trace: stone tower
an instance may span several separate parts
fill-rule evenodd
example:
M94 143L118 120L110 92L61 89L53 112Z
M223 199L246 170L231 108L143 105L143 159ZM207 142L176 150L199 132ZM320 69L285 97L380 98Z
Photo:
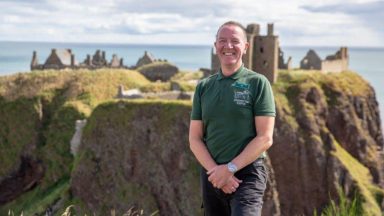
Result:
M268 24L268 32L265 36L260 35L260 28L259 24L249 24L246 29L247 35L247 39L250 45L250 46L246 52L243 56L243 61L245 67L257 72L266 76L271 83L274 83L277 79L278 68L279 52L279 47L278 36L273 35L273 24ZM211 72L216 73L220 67L220 63L216 54L212 48L211 59Z
M260 28L258 24L249 24L246 29L247 33L247 37L250 44L249 48L246 55L243 58L245 66L250 69L266 76L271 83L273 83L277 80L279 51L278 50L279 46L278 37L273 34L273 24L268 24L268 28L267 35L263 36L259 34Z
M38 68L39 63L38 61L37 52L35 51L33 51L33 55L32 58L31 63L30 67L31 65L31 70L39 69Z

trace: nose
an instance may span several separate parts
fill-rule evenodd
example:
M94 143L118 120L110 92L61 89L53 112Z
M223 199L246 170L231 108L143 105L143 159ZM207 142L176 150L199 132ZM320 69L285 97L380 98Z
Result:
M225 46L229 48L233 48L233 45L231 41L226 41Z

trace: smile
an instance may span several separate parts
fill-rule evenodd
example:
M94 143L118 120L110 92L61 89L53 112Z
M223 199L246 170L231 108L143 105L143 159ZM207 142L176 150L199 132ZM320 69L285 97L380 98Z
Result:
M229 52L224 52L223 55L227 56L231 56L236 54L235 53Z

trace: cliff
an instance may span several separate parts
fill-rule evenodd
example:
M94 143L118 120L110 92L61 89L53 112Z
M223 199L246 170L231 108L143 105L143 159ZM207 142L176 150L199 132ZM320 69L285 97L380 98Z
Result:
M10 207L17 212L23 209L25 213L43 212L48 206L57 213L70 204L75 204L82 213L107 213L114 208L119 215L132 207L142 208L148 214L159 211L161 215L196 215L200 213L199 167L189 149L188 142L189 116L192 102L148 100L124 101L112 100L119 84L143 88L149 81L134 82L129 76L141 76L134 72L121 71L117 74L100 70L96 76L88 72L63 74L57 73L18 75L0 79L0 121L5 127L0 128L1 156L0 185L0 214L6 213ZM383 138L375 92L369 84L356 74L351 72L328 74L295 71L280 73L279 80L273 86L277 108L277 115L273 147L268 151L269 157L268 164L270 171L268 190L265 197L263 215L312 215L315 210L319 212L333 199L337 199L337 188L341 187L350 198L356 192L362 196L366 215L380 215L384 207L383 198L384 174ZM70 154L69 141L75 130L75 119L88 118L78 154L74 157Z
M281 211L288 215L303 214L308 215L326 204L330 198L336 199L337 193L337 187L341 187L348 196L352 196L355 191L359 192L365 201L364 208L368 215L379 215L383 208L383 192L384 180L383 176L384 172L383 138L377 102L374 91L370 85L355 73L348 72L327 74L302 72L288 73L281 73L280 80L274 87L277 105L277 112L276 127L274 135L274 145L269 152L274 170L281 206Z

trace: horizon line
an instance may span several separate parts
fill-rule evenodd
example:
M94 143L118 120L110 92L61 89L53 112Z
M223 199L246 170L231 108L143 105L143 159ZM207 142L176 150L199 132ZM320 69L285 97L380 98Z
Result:
M130 42L126 43L122 42L121 43L115 42L81 42L77 41L73 42L73 41L69 42L61 41L26 41L0 40L0 43L43 43L48 44L52 43L63 44L80 44L101 45L123 45L144 46L192 46L209 47L213 47L213 44L188 44L178 43L170 44L166 43L162 44L150 43L134 43ZM380 49L384 49L384 46L370 46L354 45L352 46L338 45L297 45L289 44L291 45L284 45L280 47L282 47L291 48L289 47L301 48L299 47L306 48L310 47L319 48L331 48L340 47L344 46L350 48L361 48Z

